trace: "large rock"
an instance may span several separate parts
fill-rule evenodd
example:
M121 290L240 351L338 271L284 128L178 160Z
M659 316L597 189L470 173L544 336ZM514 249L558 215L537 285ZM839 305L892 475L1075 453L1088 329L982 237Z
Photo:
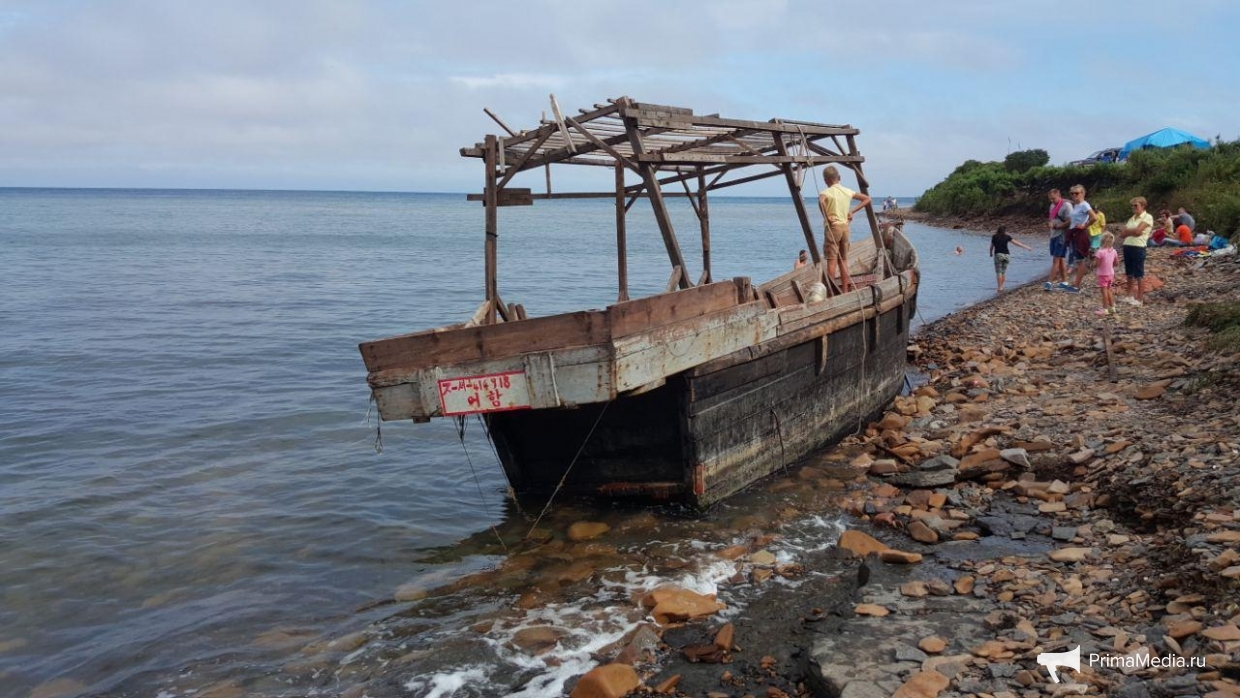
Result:
M610 526L605 523L599 522L594 522L582 521L571 524L566 534L571 541L578 542L595 538L605 533L610 530Z
M585 674L579 681L571 693L569 698L620 698L641 685L641 681L636 672L631 666L620 664L608 664L596 668Z
M911 537L922 543L929 544L933 544L939 542L939 536L934 530L921 521L914 521L908 525L908 532Z
M949 679L936 671L921 671L912 676L893 694L893 698L936 698L950 683Z
M690 590L673 587L664 587L655 590L642 599L642 605L651 609L651 614L657 623L664 625L673 622L685 621L712 615L726 607L711 596L706 596Z
M871 536L860 531L852 530L846 530L841 534L837 544L838 548L847 552L854 556L863 558L873 554L880 554L890 548Z
M957 476L957 471L953 469L944 469L931 471L921 470L897 474L889 478L890 482L903 486L923 489L946 486L955 483Z

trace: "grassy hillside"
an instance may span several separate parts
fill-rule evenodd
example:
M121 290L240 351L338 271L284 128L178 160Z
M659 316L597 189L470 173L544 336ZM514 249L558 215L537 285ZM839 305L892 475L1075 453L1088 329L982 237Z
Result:
M1111 222L1120 222L1129 215L1128 199L1138 195L1146 197L1152 214L1165 207L1173 211L1181 205L1196 217L1198 230L1211 229L1230 238L1240 234L1240 141L1218 142L1207 151L1186 147L1137 151L1124 163L1089 166L1048 166L1045 150L1021 151L1008 155L1004 162L967 161L919 198L915 209L937 215L978 216L1022 215L1045 216L1046 192L1053 187L1065 192L1074 184L1086 186L1090 203L1106 212Z

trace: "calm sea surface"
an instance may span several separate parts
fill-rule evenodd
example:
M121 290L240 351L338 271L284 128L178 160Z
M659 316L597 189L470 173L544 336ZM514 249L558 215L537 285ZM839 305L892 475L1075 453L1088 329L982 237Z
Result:
M476 428L461 443L452 424L384 424L380 454L357 342L463 320L482 299L483 208L459 195L299 192L0 189L0 687L0 694L24 696L39 685L63 688L66 695L187 696L195 687L276 674L265 638L339 637L376 620L369 608L412 580L448 579L493 563L464 549L516 517L505 501L503 476ZM500 211L500 291L505 301L523 303L531 316L606 305L615 297L614 210L607 200L548 202ZM764 280L788 269L804 240L787 199L717 199L711 202L714 277ZM907 225L922 260L921 321L927 321L991 295L994 281L985 235ZM668 262L648 208L640 201L629 216L630 279L633 295L654 293L667 282ZM693 214L681 200L676 221L694 279L701 268ZM445 675L404 684L410 695L473 695ZM1015 249L1010 284L1045 273L1040 244L1035 254ZM456 610L440 611L435 627L451 629Z

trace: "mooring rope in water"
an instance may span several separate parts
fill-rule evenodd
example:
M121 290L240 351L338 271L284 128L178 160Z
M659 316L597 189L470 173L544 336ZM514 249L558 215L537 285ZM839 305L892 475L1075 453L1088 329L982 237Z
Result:
M503 470L503 464L494 443L494 439L487 423L481 414L476 415L485 435L496 462ZM526 519L526 515L517 497L514 489L510 483L507 489L507 495L516 508L519 516Z
M472 460L465 442L466 420L464 414L456 417L458 437L466 456L470 469L481 499L484 506L487 510L488 515L494 520L496 517L488 503ZM490 527L502 547L506 553L509 551L497 527L493 523Z
M376 419L376 434L374 444L375 451L379 454L383 453L383 448L381 428L382 418ZM368 407L363 420L363 424L369 424L372 411L376 403L373 393L368 402Z
M566 481L568 476L602 419L611 403L611 399L605 404L567 468L557 485L551 496L526 535L527 540L537 527L544 515L549 511L554 499Z

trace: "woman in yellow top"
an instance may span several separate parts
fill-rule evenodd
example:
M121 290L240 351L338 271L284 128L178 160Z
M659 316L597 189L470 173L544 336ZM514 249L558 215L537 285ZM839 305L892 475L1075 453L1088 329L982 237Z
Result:
M1126 279L1126 288L1127 296L1123 300L1132 305L1139 306L1143 305L1144 283L1144 264L1146 253L1146 246L1154 225L1153 217L1146 211L1147 201L1141 196L1131 199L1130 204L1134 212L1119 235L1123 241L1123 257Z
M1088 227L1091 243L1091 250L1097 250L1100 248L1102 232L1105 232L1106 220L1105 215L1101 209L1095 208L1096 220Z

